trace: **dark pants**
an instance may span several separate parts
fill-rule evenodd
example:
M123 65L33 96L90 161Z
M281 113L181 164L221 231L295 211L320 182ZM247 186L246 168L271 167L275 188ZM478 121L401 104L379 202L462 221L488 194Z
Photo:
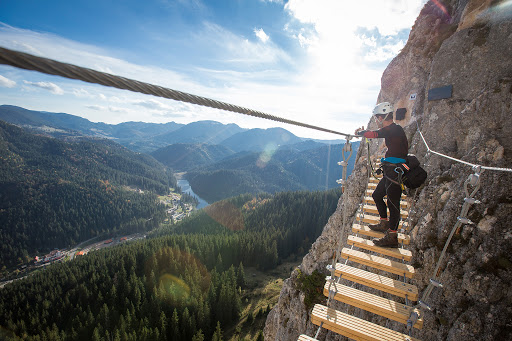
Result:
M380 181L372 195L381 218L387 218L387 209L389 209L389 228L392 230L397 230L400 219L400 200L402 192L401 186L388 179L389 178L395 181L398 179L398 175L394 170L396 166L389 166L383 165L384 176ZM383 199L387 195L387 206Z

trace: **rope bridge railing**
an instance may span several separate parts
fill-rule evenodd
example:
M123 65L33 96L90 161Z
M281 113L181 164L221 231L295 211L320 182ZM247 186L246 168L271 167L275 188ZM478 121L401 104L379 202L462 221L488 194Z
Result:
M170 99L208 107L247 115L316 130L344 136L348 138L357 137L353 135L332 130L275 116L258 111L192 94L155 85L78 66L28 54L0 47L0 64L10 65L15 67L63 77L69 78L116 88Z

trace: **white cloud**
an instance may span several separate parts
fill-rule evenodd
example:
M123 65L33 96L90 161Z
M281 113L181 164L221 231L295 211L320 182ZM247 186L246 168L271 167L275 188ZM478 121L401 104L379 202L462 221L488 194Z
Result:
M134 64L121 59L109 56L109 52L95 46L76 42L48 33L41 33L28 30L11 27L0 22L0 46L11 49L85 67L104 72L163 86L168 86L171 84L175 87L183 89L195 89L195 84L189 81L185 76L167 69L149 66Z
M261 42L266 43L270 38L264 31L261 27L260 29L254 29L254 31L255 35L259 38Z
M106 111L107 109L106 107L97 105L89 105L85 106L85 107L92 110L102 111Z
M215 58L221 63L230 64L232 68L239 64L243 65L250 64L257 65L276 64L280 63L293 64L293 60L287 52L267 39L265 43L264 41L266 34L262 29L259 37L258 41L254 42L242 36L237 35L226 29L216 24L205 22L202 30L195 34L193 38L197 44L204 46L210 46ZM256 35L256 30L253 31Z
M57 85L51 82L33 82L24 80L24 83L32 86L41 88L49 91L54 94L59 95L63 95L64 91Z
M78 89L77 90L76 88L72 90L73 95L80 98L89 98L94 97L88 91L82 88Z
M401 40L395 44L390 44L379 47L373 46L375 48L365 55L364 58L366 61L373 62L382 62L390 59L397 55L404 46L406 42Z
M16 86L16 82L9 79L1 75L0 76L0 86L10 88L12 88Z
M157 100L153 99L149 99L147 100L142 100L133 102L133 104L144 107L149 109L160 110L167 110L171 108L167 105Z
M86 105L85 107L92 110L107 112L120 113L129 113L132 111L126 108L110 106L92 105Z

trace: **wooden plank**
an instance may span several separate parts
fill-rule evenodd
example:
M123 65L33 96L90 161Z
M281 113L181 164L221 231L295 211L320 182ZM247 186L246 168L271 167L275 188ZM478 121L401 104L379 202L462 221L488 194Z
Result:
M361 234L367 236L376 238L380 238L384 236L384 234L385 233L372 230L367 226L362 225L358 224L354 224L352 227L352 231L355 233ZM402 243L407 245L410 244L410 236L402 233L398 233L398 239L399 243Z
M378 224L380 220L381 219L377 216L374 216L366 214L364 215L363 216L362 221L363 223L374 224ZM403 220L402 222L401 220L397 228L402 228L404 224ZM361 218L359 214L356 215L356 220L360 222L361 220Z
M386 258L347 248L343 248L341 254L342 258L351 260L351 261L368 266L374 268L409 278L413 278L415 274L415 270L413 266Z
M364 203L367 203L375 205L375 203L372 197L370 192L370 196L365 196L363 200ZM408 207L407 201L403 200L403 196L401 202L400 200L400 205L402 209L407 209ZM385 202L388 200L384 199ZM372 192L373 194L373 191Z
M386 292L399 297L406 298L412 301L418 301L418 290L416 286L376 274L349 266L338 263L335 269L335 275L339 277L340 275L344 279Z
M298 341L318 341L318 340L312 337L308 336L304 334L303 334L299 336Z
M408 250L401 248L397 248L381 247L374 245L373 241L365 239L351 235L348 235L348 245L354 245L360 248L376 252L388 256L409 261L412 259L412 252Z
M363 211L369 213L378 215L379 213L377 207L374 203L370 204L368 203L364 205L363 206ZM407 219L408 215L408 211L404 210L401 210L400 212L401 216L403 219Z
M337 283L331 283L327 282L324 286L324 295L329 298L329 288L334 295L334 299L336 300L373 313L401 323L406 324L412 312L415 311L420 316L419 310L412 307L369 293ZM414 328L421 329L423 325L423 319L421 318L415 323Z
M406 335L364 320L335 310L319 304L316 304L313 309L311 315L311 322L316 325L322 324L322 327L352 339L357 340L380 341L420 341L407 335Z

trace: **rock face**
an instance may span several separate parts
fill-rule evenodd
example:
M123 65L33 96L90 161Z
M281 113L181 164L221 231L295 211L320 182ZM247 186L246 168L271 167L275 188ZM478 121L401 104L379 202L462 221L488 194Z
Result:
M406 108L405 118L395 121L405 128L410 144L410 152L419 158L429 175L424 187L418 189L411 221L413 228L410 249L413 254L412 263L418 274L411 282L423 293L434 271L440 254L461 210L465 198L464 183L473 170L470 166L428 152L418 130L418 125L431 150L474 164L493 167L512 168L512 9L508 1L475 0L452 0L428 2L420 14L401 53L389 64L382 77L381 90L377 102L389 101L397 108ZM439 279L445 287L434 289L428 300L433 310L425 312L423 330L414 330L413 336L423 340L512 340L512 223L512 172L486 170L480 175L481 187L474 196L482 203L471 206L467 217L475 224L464 225L453 238L440 268ZM264 332L265 340L295 340L303 333L314 336L318 328L310 322L310 312L304 304L304 293L299 290L298 273L311 274L315 269L328 275L325 266L329 263L340 239L346 247L346 239L366 185L366 146L361 144L355 169L337 209L301 264L284 283L278 303L268 316ZM405 326L334 301L331 307L405 333ZM450 98L428 101L429 90L450 85L453 90ZM342 336L321 329L318 340L345 340ZM382 147L373 142L371 152L378 152Z

